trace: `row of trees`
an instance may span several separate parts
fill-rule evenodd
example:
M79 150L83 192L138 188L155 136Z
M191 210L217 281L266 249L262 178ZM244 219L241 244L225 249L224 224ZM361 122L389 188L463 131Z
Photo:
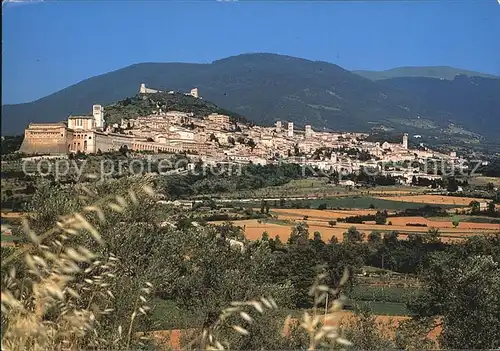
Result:
M377 211L376 214L372 215L373 214L363 215L351 216L344 218L339 219L339 221L349 223L357 223L361 224L365 222L366 221L373 221L378 225L385 225L388 217L388 214L386 210L383 211Z
M498 217L500 213L496 211L496 207L494 202L489 202L486 210L481 210L481 203L476 200L474 200L470 202L469 206L471 209L471 214L476 215L487 215L495 217Z

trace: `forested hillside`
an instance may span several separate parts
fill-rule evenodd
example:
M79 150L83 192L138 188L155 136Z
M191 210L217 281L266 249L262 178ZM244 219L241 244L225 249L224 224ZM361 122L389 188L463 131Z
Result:
M471 77L460 75L451 80L445 80L429 78L396 78L380 81L381 85L410 92L424 101L444 112L434 116L433 120L438 123L445 124L454 123L474 131L482 131L486 134L497 137L500 133L500 79L492 79L480 77Z

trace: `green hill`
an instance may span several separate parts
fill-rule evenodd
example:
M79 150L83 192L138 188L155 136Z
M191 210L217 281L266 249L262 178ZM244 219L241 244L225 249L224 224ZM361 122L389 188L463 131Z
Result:
M482 77L459 75L453 81L437 79L413 77L407 78L396 78L378 81L380 84L391 88L404 90L413 94L437 109L445 112L434 116L433 121L442 125L446 124L453 128L457 128L452 124L460 124L463 128L488 135L497 141L500 133L500 79L491 79Z
M233 112L221 108L209 101L180 93L168 94L170 93L157 93L153 94L139 94L125 99L109 105L104 108L106 124L120 123L122 118L135 118L141 116L149 115L160 109L163 111L176 111L193 113L195 117L203 117L213 113L225 114L231 117L236 122L248 123L243 117Z

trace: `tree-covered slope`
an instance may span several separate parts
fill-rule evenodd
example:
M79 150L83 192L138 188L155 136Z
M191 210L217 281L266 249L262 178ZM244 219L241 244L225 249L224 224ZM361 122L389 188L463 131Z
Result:
M244 118L235 113L221 108L209 101L180 93L168 94L170 93L158 93L154 94L138 94L132 97L128 97L115 103L105 106L104 110L106 124L120 123L122 118L135 118L141 116L146 116L154 113L160 110L165 111L176 111L193 113L195 117L202 117L214 113L224 114L230 116L236 122L247 122Z
M442 124L453 123L464 127L470 130L477 131L497 139L500 134L500 79L490 79L482 77L471 77L460 75L451 81L431 78L396 78L379 81L380 84L392 88L405 90L439 110L446 113L434 115L432 120Z
M299 127L309 123L316 129L356 130L365 131L378 124L384 124L400 130L407 130L407 124L397 122L411 120L420 117L436 122L435 131L444 126L442 116L447 116L447 120L455 120L455 108L428 98L425 94L420 94L397 84L388 84L369 80L333 64L273 54L245 54L216 61L210 64L154 63L138 64L86 80L37 101L25 104L2 106L2 134L19 133L31 121L45 122L63 120L71 113L84 113L90 111L92 104L108 105L136 94L141 83L156 89L186 92L196 86L204 100L208 100L225 109L233 111L256 123L269 125L278 120L293 121ZM477 100L477 94L473 94L462 101L480 110L479 104L491 103L482 99ZM491 130L472 123L472 130L479 133L487 133ZM479 116L474 114L468 117L473 121ZM493 85L498 84L499 80L491 80Z

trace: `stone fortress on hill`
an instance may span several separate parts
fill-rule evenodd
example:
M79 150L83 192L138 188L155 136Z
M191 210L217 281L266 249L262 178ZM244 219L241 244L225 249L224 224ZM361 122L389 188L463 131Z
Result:
M140 86L139 93L144 94L148 94L161 93L164 92L159 90L148 88L146 87L145 83L142 83ZM186 93L186 95L190 95L196 98L201 98L198 94L198 88L195 88L191 89L190 93ZM170 91L167 93L173 94L174 92L175 91Z
M382 162L417 161L422 162L429 158L438 158L456 163L461 162L454 152L448 156L428 149L422 144L416 149L409 149L409 136L405 132L401 143L369 142L365 133L344 133L320 131L314 131L310 125L306 125L303 131L295 129L293 122L276 121L274 127L267 127L237 123L228 116L216 113L194 117L193 113L174 111L164 111L157 103L156 110L147 115L134 118L122 118L119 124L107 125L104 116L104 108L100 105L93 105L92 115L68 116L67 121L56 123L30 123L25 132L25 138L19 151L27 154L52 155L65 155L78 152L93 153L115 151L125 147L132 151L144 151L170 153L186 153L199 156L206 163L220 163L229 162L263 164L271 163L283 158L289 162L309 165L324 170L333 170L351 172L359 171L363 167L373 167L373 161ZM149 88L144 84L140 84L139 92L145 99L145 95L165 92ZM369 160L363 161L356 156L361 151L369 155ZM198 89L193 88L188 94L200 100ZM400 176L410 180L414 173ZM353 154L347 151L358 150ZM170 90L168 94L177 93Z

